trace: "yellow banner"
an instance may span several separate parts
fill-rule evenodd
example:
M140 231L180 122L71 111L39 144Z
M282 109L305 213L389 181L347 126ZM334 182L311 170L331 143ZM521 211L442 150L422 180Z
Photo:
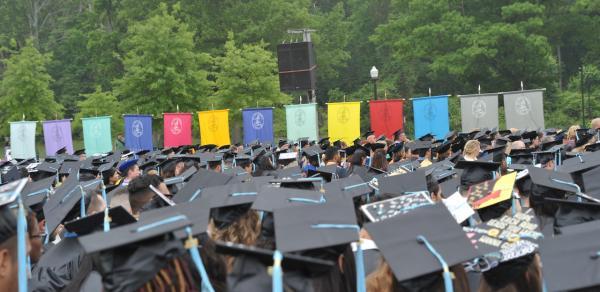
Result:
M206 111L198 112L198 114L200 129L201 145L214 144L218 146L227 145L231 145L230 138L229 126L228 117L228 110L214 110L210 111Z
M344 102L340 103L328 103L328 133L331 142L338 140L344 141L347 145L351 145L353 140L360 137L360 102Z

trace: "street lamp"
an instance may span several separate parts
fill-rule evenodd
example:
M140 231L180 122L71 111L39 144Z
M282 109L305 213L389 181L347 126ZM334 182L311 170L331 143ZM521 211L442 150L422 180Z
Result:
M377 99L377 81L379 73L378 69L374 66L371 67L370 74L371 78L373 81L374 90L374 94L373 96L376 101Z

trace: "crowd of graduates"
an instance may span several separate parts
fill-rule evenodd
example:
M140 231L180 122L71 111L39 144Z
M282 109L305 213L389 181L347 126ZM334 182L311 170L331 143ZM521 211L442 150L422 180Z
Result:
M389 137L369 131L349 145L339 140L281 139L273 144L255 141L246 145L191 145L148 151L117 150L100 155L86 156L84 149L69 155L64 149L53 156L37 159L3 161L0 166L0 291L139 291L581 291L600 290L599 262L600 166L600 119L594 119L587 128L519 130L477 129L465 133L453 131L441 138L428 134L411 141L401 129ZM507 177L510 182L506 198L498 188ZM26 243L18 238L25 232Z

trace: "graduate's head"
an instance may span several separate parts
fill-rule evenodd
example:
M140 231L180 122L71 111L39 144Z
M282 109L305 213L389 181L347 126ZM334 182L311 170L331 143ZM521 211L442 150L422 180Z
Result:
M150 203L155 195L153 191L150 188L151 185L157 188L163 183L158 175L144 175L144 176L140 176L132 180L128 185L129 199L130 204L133 215L139 214L139 213L146 204Z
M17 222L16 217L11 209L5 206L6 207L0 207L0 291L17 291L18 287L17 275L18 273L17 246Z
M140 170L138 165L137 164L138 159L132 159L122 163L119 167L119 171L123 177L125 177L130 180L132 180L141 175Z

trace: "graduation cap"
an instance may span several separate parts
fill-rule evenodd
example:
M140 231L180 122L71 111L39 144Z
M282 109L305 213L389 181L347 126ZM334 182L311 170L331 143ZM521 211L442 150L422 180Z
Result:
M495 257L498 262L506 262L532 253L536 251L543 236L539 229L536 216L533 213L533 209L528 209L523 213L516 213L513 215L505 215L471 227L464 227L463 229L476 248L487 255L486 258Z
M360 196L371 193L372 189L360 176L352 174L348 177L333 181L324 185L325 193L329 194L339 192L345 197L349 197L352 198Z
M127 170L137 164L138 160L139 159L129 159L131 160L127 160L121 163L118 167L119 172L124 175L126 174Z
M85 148L81 149L79 149L74 151L73 155L81 155L85 154Z
M315 170L308 170L307 172L307 176L310 177L321 177L327 182L332 182L330 181L339 179L338 172L338 168L340 168L336 165L330 165L326 166L319 167Z
M506 138L501 137L495 140L494 141L494 145L497 146L503 146L507 145L510 141L510 140Z
M557 163L558 155L557 151L542 151L538 152L533 152L534 160L536 164L546 165L547 163L551 161L555 161L555 163Z
M21 193L24 203L29 207L43 202L47 198L51 192L53 183L55 183L56 179L55 177L49 177L47 178L32 182L27 182Z
M385 177L378 180L378 184L380 193L386 193L398 195L401 195L408 192L415 192L426 191L427 189L426 174L422 171L416 171L404 174L392 176Z
M329 202L326 204L315 204L276 209L274 210L275 232L275 236L277 249L283 252L303 251L326 248L345 244L359 240L359 229L354 211L354 205L351 200L337 200L334 202Z
M66 154L67 152L67 151L66 147L63 147L61 148L56 151L56 155Z
M266 266L273 266L273 257L274 251L253 246L251 246L229 242L216 241L216 252L227 255L236 256L249 256L257 260ZM284 271L294 271L298 270L307 271L316 271L314 270L324 271L329 269L334 266L335 262L314 258L299 255L291 253L284 253L282 259L281 265Z
M279 179L283 179L296 178L302 177L303 174L301 169L297 167L289 167L281 169L277 169L274 174L275 174L275 178Z
M586 194L596 198L600 199L600 168L597 167L583 173L582 174L582 178L583 188ZM600 162L597 163L600 165Z
M257 197L252 206L252 209L263 211L273 212L273 210L292 206L313 205L318 205L327 203L331 199L336 199L340 196L338 192L337 198L333 195L327 194L323 192L308 190L285 188L280 188L269 186L265 186L260 189Z
M389 219L396 216L404 214L421 207L433 205L434 204L430 197L429 193L426 191L418 192L392 198L385 200L363 205L361 206L361 210L371 222L377 222Z
M443 198L447 198L452 195L459 190L460 184L460 178L456 177L451 179L446 180L440 184L441 189Z
M362 136L366 139L370 136L375 134L375 132L370 130L366 132L364 132L366 133Z
M428 133L418 138L419 141L432 141L434 139L434 135L430 134L432 133Z
M494 162L500 163L504 161L505 153L506 146L504 144L503 146L499 146L485 150L483 152L483 156L488 158L487 159ZM484 160L486 159L481 159Z
M540 145L540 149L543 151L549 150L555 146L562 145L563 143L563 141L561 140L554 140L556 141L551 141L543 143Z
M558 207L554 215L554 228L556 233L560 233L563 228L569 226L576 225L588 222L600 220L600 202L577 201L579 200L573 196L567 199L544 198L546 202L554 204Z
M587 288L593 288L597 289L600 284L600 277L597 276L597 272L600 267L600 261L598 261L598 248L597 244L600 239L600 233L593 227L589 227L579 232L563 235L546 239L541 243L539 248L540 254L543 259L543 269L544 281L547 287L548 291L568 291Z
M328 147L330 143L329 139L331 138L327 137L324 137L319 140L317 144L319 144L319 145Z
M449 132L445 135L444 139L446 140L449 140L457 135L457 132L453 130Z
M173 198L173 200L176 204L192 201L201 197L203 189L208 187L224 185L230 182L234 178L230 175L202 169L199 169L189 180L177 193Z
M479 160L473 161L459 160L455 166L456 169L463 169L461 176L461 186L468 186L479 183L485 181L493 179L493 172L499 169L501 163L483 161Z
M150 220L156 217L164 217L177 214L185 215L191 222L192 235L196 236L206 232L209 224L210 214L210 199L206 198L180 204L146 211L145 211L140 214L140 220ZM175 231L175 236L181 239L185 238L189 235L183 230Z
M401 282L442 270L445 279L451 282L451 273L447 270L449 266L455 265L482 255L471 244L460 227L443 204L435 204L435 205L418 208L408 213L375 223L367 223L365 227L381 252L383 257L390 267L397 281ZM403 232L394 232L401 229Z
M452 144L450 144L452 143L447 141L435 147L435 151L438 153L444 153L450 150Z
M541 186L552 189L560 190L566 192L571 192L578 193L578 186L576 186L572 178L568 173L558 172L530 166L526 169L528 169L529 175L532 180L533 184Z
M596 142L596 143L588 145L585 147L585 151L592 152L596 152L596 151L600 150L600 142Z
M92 215L86 217L73 220L65 223L65 228L69 231L75 233L80 236L86 235L102 229L104 221L105 212L99 212ZM111 227L120 226L137 222L137 220L126 210L121 206L117 206L109 209L109 214Z

